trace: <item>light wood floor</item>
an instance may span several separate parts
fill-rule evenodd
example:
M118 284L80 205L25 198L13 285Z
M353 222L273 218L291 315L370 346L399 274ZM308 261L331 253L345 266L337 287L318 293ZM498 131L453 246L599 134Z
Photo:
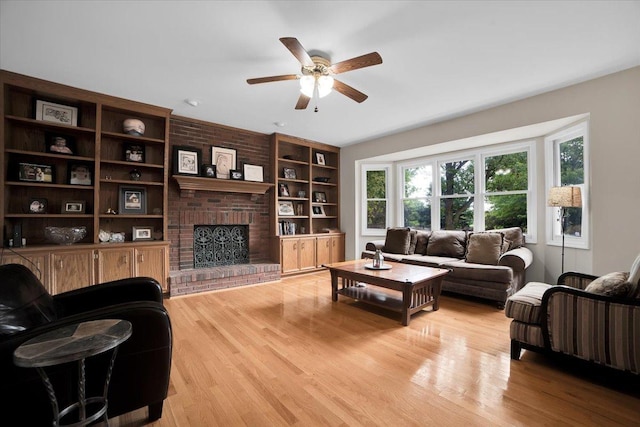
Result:
M531 352L524 352L520 361L511 361L509 355L509 320L493 304L450 296L442 297L439 311L426 310L413 316L409 326L402 327L399 314L369 308L342 296L336 304L331 301L329 276L326 271L261 285L170 299L166 301L174 330L174 347L170 389L162 417L154 426L507 426L566 425L585 426L638 425L640 421L640 381L608 371L581 368L581 364L561 361ZM111 426L138 426L146 424L146 408L112 420Z

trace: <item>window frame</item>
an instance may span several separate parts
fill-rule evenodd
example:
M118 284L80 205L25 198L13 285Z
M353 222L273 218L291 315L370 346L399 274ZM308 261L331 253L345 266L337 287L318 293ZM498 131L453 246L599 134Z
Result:
M589 165L589 121L585 120L548 135L544 137L545 155L545 201L551 187L560 186L560 169L559 148L560 144L581 136L583 140L584 183L580 185L575 185L581 188L582 206L582 213L581 236L564 235L564 247L583 249L590 249L591 225L589 211L590 170ZM562 246L562 236L560 224L558 220L560 213L560 208L546 206L546 217L545 232L547 245L556 246Z
M397 182L399 183L398 200L396 212L396 218L400 219L400 224L405 224L404 213L404 204L405 200L427 200L427 202L431 208L431 214L433 219L434 211L433 202L436 189L436 163L432 161L427 163L414 159L411 161L398 164L397 171ZM431 167L432 175L432 192L431 196L425 197L410 197L412 198L405 197L405 170L419 167L426 166Z
M391 226L391 215L393 203L392 190L393 186L389 184L393 167L393 163L367 163L361 165L361 216L362 220L361 229L362 236L385 236L387 228ZM371 229L367 227L367 212L368 202L382 200L386 201L385 222L385 227L381 229ZM367 196L367 171L385 171L385 194L386 198L382 199L369 199Z

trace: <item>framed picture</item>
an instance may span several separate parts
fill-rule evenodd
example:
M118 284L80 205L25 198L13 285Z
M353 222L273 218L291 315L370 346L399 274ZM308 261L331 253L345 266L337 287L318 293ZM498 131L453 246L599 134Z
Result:
M28 208L28 212L32 214L42 214L47 213L48 203L47 199L43 198L31 198L29 202Z
M211 163L216 165L216 174L217 178L228 179L230 178L230 171L236 169L236 150L234 149L219 147L211 146Z
M296 206L296 215L299 216L303 216L304 214L304 207L303 203L297 203Z
M124 160L129 162L133 162L144 163L145 161L145 146L141 144L124 143L123 147L124 155Z
M319 165L325 165L325 157L323 153L316 152L316 163Z
M263 174L263 167L255 165L248 164L244 164L244 179L247 181L259 182L263 182L264 179Z
M146 195L146 191L145 187L119 186L119 214L137 214L141 215L147 213Z
M244 178L244 176L243 171L234 169L233 169L229 171L230 176L229 176L231 180L243 180Z
M75 138L65 135L49 133L45 133L45 146L46 152L56 154L60 154L73 155L77 154L76 149Z
M35 119L42 121L54 122L60 124L73 126L77 126L78 114L78 109L74 107L63 105L41 100L36 100Z
M152 234L153 230L153 228L148 226L142 227L138 227L134 226L133 228L132 226L132 241L143 240L153 240Z
M176 146L173 150L174 170L175 174L193 175L198 176L199 174L199 167L201 155L201 150L189 147Z
M323 206L314 206L316 205L312 206L312 212L314 216L326 216Z
M282 197L290 197L290 191L289 193L288 185L284 183L280 183L279 186L279 195Z
M282 216L293 216L295 212L294 211L294 207L292 202L290 201L282 201L278 202L278 214Z
M297 179L297 176L296 171L294 168L290 168L284 167L283 170L283 177L287 179Z
M92 179L92 172L90 166L83 164L70 164L68 167L68 183L72 185L83 185L90 186L93 184Z
M322 203L326 203L327 201L326 195L325 192L313 192L313 201L315 202Z
M53 165L46 165L26 163L18 163L18 180L23 181L53 183Z
M216 166L211 164L203 164L201 168L201 175L204 177L211 178L215 178L216 176Z
M85 201L63 201L61 209L61 213L66 214L84 214L86 209Z

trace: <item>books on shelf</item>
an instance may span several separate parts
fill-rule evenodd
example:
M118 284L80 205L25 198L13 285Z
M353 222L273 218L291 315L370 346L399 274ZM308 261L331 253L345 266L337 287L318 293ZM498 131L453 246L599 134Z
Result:
M297 224L293 222L289 221L280 221L279 224L279 235L295 235L296 233Z

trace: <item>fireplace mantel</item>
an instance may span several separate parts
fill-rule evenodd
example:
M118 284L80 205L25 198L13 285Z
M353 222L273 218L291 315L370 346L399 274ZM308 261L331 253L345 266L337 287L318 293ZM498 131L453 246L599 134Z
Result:
M181 197L193 197L195 191L225 192L232 193L264 194L275 185L270 183L223 179L207 178L199 177L195 177L184 175L173 175L181 191Z

